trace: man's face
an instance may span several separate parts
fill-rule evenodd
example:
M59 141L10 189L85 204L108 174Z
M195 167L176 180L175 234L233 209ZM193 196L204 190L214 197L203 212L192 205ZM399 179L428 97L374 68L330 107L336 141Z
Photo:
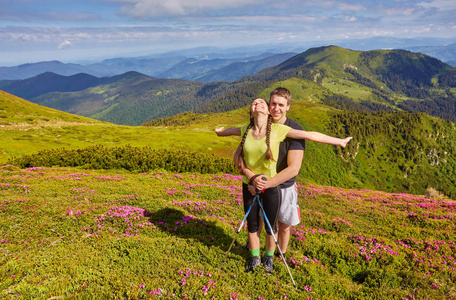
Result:
M274 122L277 123L281 123L285 122L286 118L286 114L289 108L289 106L286 98L277 95L273 95L270 99L270 101L269 110Z

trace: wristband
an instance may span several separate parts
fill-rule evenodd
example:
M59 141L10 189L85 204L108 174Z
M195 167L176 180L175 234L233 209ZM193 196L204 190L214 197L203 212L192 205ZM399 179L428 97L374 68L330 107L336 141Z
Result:
M264 175L262 174L257 174L253 176L250 178L250 183L254 183L252 182L258 177Z

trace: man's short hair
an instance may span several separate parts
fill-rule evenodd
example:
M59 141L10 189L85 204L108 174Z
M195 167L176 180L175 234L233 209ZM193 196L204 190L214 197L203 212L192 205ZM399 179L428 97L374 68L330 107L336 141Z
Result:
M270 98L275 95L278 96L285 98L287 100L287 104L290 105L291 99L291 94L289 90L283 87L279 87L275 89L270 93Z

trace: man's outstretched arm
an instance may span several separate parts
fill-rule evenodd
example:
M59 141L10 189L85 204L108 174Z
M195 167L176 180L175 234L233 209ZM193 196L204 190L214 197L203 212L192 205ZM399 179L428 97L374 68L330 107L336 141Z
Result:
M345 147L347 144L352 138L353 137L347 137L343 139L330 136L327 135L322 133L316 132L310 132L301 130L291 129L287 135L287 137L298 139L304 139L316 142L333 145L338 146Z

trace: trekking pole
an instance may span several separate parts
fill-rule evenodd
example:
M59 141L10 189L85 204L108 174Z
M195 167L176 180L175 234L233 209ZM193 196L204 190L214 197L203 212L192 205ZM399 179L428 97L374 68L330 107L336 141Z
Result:
M277 240L270 224L265 212L261 203L262 202L258 200L258 202L263 213L264 218L268 226L273 237L275 243L281 255L282 259L282 260L285 264L287 270L291 278L293 284L296 290L298 289L296 284L291 273L285 258L281 250Z
M231 249L236 240L236 239L244 224L250 212L252 207L257 199L259 203L258 196L259 198L259 193L257 193L244 218L238 229L237 231L236 229L236 234L229 248L226 253L225 257L222 262L219 268L220 271L221 269L221 268L227 257L229 252Z

